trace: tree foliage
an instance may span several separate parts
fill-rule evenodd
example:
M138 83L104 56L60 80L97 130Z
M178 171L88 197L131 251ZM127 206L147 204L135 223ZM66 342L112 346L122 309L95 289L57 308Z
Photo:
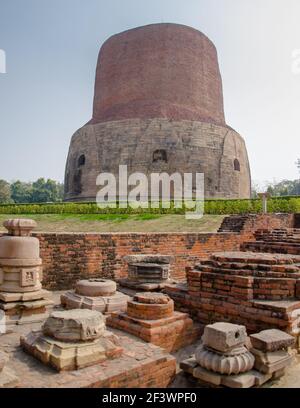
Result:
M4 180L0 180L0 203L14 203L18 204L27 203L38 203L55 202L59 202L63 200L63 184L50 179L46 180L41 178L36 181L31 183L22 182L18 180L10 184Z
M11 188L9 183L4 180L0 180L0 203L9 203L13 202L11 196Z

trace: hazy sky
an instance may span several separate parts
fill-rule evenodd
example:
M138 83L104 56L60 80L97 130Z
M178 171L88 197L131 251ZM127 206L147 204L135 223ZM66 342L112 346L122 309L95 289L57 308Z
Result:
M300 49L300 0L109 0L0 0L0 49L5 50L7 58L7 74L0 74L0 178L11 180L20 179L26 181L47 177L63 180L65 162L71 135L91 118L96 61L100 46L111 35L134 27L152 23L169 22L185 24L200 30L210 37L217 47L224 89L225 110L227 123L238 131L245 139L248 149L253 179L262 182L266 180L296 179L298 175L295 162L300 155L300 73L292 72L293 52Z

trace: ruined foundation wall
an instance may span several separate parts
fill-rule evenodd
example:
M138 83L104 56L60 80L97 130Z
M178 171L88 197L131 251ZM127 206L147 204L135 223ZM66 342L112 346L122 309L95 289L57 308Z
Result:
M69 289L74 286L77 280L85 278L98 277L105 277L115 279L127 276L127 263L122 259L127 255L140 253L174 255L175 261L171 268L171 277L180 280L186 280L185 267L192 267L213 252L220 251L232 251L239 250L242 243L254 240L254 233L257 228L289 227L293 216L282 214L265 216L259 215L251 219L252 230L245 225L245 230L233 233L113 233L91 234L87 233L71 234L39 233L34 235L40 239L41 253L44 271L44 287L52 290Z

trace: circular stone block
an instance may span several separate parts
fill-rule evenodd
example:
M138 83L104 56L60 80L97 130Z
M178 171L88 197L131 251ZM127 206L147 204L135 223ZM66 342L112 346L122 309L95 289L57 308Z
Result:
M82 280L78 282L77 281L75 293L85 296L94 297L106 296L110 296L116 293L117 286L115 282L111 280L101 279L90 279L88 280Z
M100 338L104 333L106 327L103 315L99 312L85 309L76 309L72 310L52 312L49 318L47 319L42 328L44 335L51 337L64 342L68 342L89 341Z
M131 317L142 320L157 320L173 316L174 310L174 303L172 299L165 295L158 293L141 293L136 295L135 294L133 301L129 301L127 305L127 314Z
M197 362L201 367L214 372L225 375L235 375L247 372L251 370L254 366L255 358L244 346L239 349L239 354L225 355L227 354L218 353L208 349L203 344L198 347L195 354L195 358Z
M127 309L127 303L130 297L120 292L116 292L116 293L110 296L102 296L96 297L80 295L71 291L61 295L61 304L67 309L84 309L95 310L100 312L104 314L109 314L113 312L125 312Z
M168 304L170 300L169 296L162 293L158 293L152 292L154 293L148 292L145 292L141 293L136 293L134 297L134 301L141 303L148 304Z
M36 228L37 227L37 223L33 220L29 219L9 219L3 222L3 226L8 230L8 234L10 235L17 236L29 236L32 230Z

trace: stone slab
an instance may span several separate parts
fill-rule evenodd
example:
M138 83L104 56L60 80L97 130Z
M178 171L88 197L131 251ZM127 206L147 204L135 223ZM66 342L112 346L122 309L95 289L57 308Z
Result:
M45 310L47 311L36 313L28 315L18 315L6 316L6 325L8 326L19 325L17 326L28 325L44 322L45 320L49 315L49 311Z
M118 281L119 285L126 287L130 289L138 290L147 292L148 291L156 291L163 290L167 285L174 284L174 280L167 280L163 282L159 283L141 283L133 281L129 279L123 278L125 279L119 279Z
M53 304L54 303L50 300L46 299L42 299L38 300L26 301L15 302L11 302L7 303L2 301L0 301L0 309L5 311L6 312L10 312L14 310L16 311L16 314L20 314L21 309L22 310L31 310L44 308Z
M190 373L188 374L193 374L193 371L198 365L195 359L195 357L190 357L190 358L185 360L180 363L180 368L185 372Z
M270 351L271 352L283 349L286 349L291 346L295 345L295 338L292 336L282 331L275 329L271 329L269 330L265 330L259 333L254 334L250 336L252 346L256 349L266 352Z
M91 366L104 361L110 358L115 358L121 355L123 350L118 343L117 337L108 332L98 339L85 342L78 342L74 343L70 342L62 342L44 335L41 331L33 331L26 336L22 336L20 340L21 346L26 352L35 357L45 364L54 368L58 371L66 371L77 370L86 367Z
M51 292L50 292L46 290L41 290L39 291L22 293L18 293L0 292L0 301L7 302L17 302L21 301L23 302L37 300L46 299L50 299L51 297Z
M248 372L248 373L239 374L239 375L226 376L222 376L222 378L221 382L223 386L231 388L250 388L254 386L256 381L255 376L252 372Z
M215 386L220 386L222 381L222 377L221 375L207 370L199 366L197 366L197 367L193 369L193 377L205 382L211 384Z

